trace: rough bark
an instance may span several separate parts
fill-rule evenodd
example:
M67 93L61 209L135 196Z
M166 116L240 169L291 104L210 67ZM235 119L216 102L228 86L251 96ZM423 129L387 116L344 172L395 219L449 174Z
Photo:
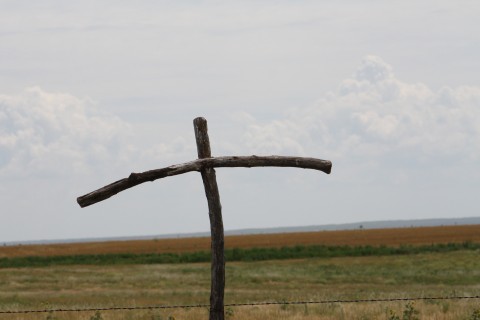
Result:
M208 203L211 234L211 282L210 309L209 320L224 320L224 299L225 277L224 237L224 232L219 192L214 168L207 167L200 170ZM196 118L194 121L194 127L197 146L198 158L211 158L211 153L207 125L207 121L203 118Z
M204 158L189 162L175 165L159 169L152 170L140 173L131 173L129 177L119 180L90 193L84 195L77 198L77 202L82 208L107 199L120 192L145 182L150 182L159 179L194 171L201 171L208 168L233 167L294 167L298 168L318 170L330 174L332 165L331 161L313 158L303 157L277 156L237 156L215 157Z

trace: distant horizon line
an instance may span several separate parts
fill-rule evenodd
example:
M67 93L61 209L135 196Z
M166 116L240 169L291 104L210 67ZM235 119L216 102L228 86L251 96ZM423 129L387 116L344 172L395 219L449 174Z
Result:
M258 228L248 228L225 230L225 236L241 235L258 234L287 233L302 232L333 231L359 229L373 229L396 228L423 227L448 225L465 225L480 224L480 217L463 217L459 218L433 218L419 219L362 221L351 223L343 223L318 225L280 227ZM211 236L209 231L200 231L196 232L175 233L139 236L122 236L62 239L38 240L12 241L2 241L4 246L28 245L57 244L82 243L95 242L123 241L146 240L180 238L205 237Z

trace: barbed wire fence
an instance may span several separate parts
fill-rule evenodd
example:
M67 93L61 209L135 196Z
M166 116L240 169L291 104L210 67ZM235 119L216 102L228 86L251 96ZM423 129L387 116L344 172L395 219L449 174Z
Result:
M415 297L393 298L360 299L345 300L341 299L333 300L303 301L277 301L265 302L239 303L225 304L225 307L239 307L260 306L283 305L302 305L325 304L329 304L342 303L340 304L355 303L396 302L415 301L456 300L480 300L480 295L474 296L448 296L426 297ZM181 309L204 308L210 308L210 304L193 304L191 305L162 305L136 306L88 308L74 308L70 309L58 308L53 308L33 310L14 310L0 311L0 314L24 314L41 313L64 312L70 312L75 313L84 312L107 311L144 310L167 309Z

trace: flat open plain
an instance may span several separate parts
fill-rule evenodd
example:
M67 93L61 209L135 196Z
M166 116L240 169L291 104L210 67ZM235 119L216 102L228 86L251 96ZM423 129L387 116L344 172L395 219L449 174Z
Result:
M383 229L374 229L308 232L230 236L225 237L225 248L263 248L302 245L325 245L329 246L346 245L354 246L367 245L379 246L422 245L445 243L460 243L468 241L480 244L480 225L461 225L457 226L423 227ZM58 244L36 245L28 245L6 246L0 247L0 257L41 256L70 255L120 253L178 253L210 250L210 237L197 237L195 238L184 238L141 240Z
M227 262L225 304L237 303L368 299L452 296L480 296L480 251L477 249L387 256L338 257L246 262ZM136 306L209 304L210 263L183 263L179 264L117 265L81 265L13 268L0 268L0 311L55 309L126 307ZM308 320L356 319L360 320L375 319L478 320L474 316L480 313L480 299L418 301L408 307L406 301L392 302L332 303L316 304L227 307L227 320L262 320L285 319ZM227 247L239 247L243 248L324 244L329 245L387 245L447 243L468 241L479 243L480 226L453 226L447 227L336 231L289 234L238 236L227 238ZM58 245L2 247L2 256L47 255L124 252L184 252L209 249L208 238L186 239L92 243ZM135 319L146 320L208 319L207 308L196 308L102 311L96 315L94 311L15 314L0 313L0 319L13 320L25 319L60 320L84 319L89 320ZM404 314L410 308L419 312L416 318L404 318Z

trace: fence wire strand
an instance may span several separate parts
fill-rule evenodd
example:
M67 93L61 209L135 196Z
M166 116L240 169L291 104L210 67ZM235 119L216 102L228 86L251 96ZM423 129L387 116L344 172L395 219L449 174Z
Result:
M330 300L308 301L280 301L264 302L240 303L225 304L224 307L266 306L271 305L297 305L320 304L347 303L361 303L384 302L414 301L437 300L455 300L476 299L480 299L480 295L475 296L460 296L438 297L417 297L395 298L360 299L348 300ZM67 312L82 312L105 311L139 310L168 309L179 309L202 308L209 308L210 304L195 304L191 305L164 305L142 306L111 307L89 308L80 308L64 309L60 308L56 309L28 310L22 310L0 311L0 314L17 314L40 313Z

